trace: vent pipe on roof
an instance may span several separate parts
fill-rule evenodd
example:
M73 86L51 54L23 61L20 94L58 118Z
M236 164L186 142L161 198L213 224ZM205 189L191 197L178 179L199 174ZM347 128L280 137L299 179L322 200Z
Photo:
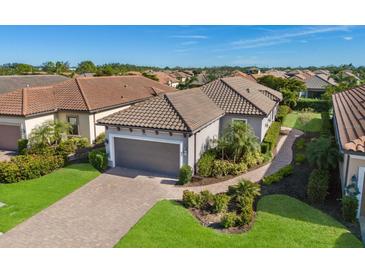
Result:
M250 93L250 89L248 88L245 90L249 93Z

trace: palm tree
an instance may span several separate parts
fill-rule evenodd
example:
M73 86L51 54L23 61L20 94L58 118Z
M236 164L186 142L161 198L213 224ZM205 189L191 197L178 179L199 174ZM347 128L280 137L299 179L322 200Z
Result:
M229 160L233 160L235 162L240 162L244 156L248 153L254 153L259 151L260 147L259 143L251 127L245 123L239 121L235 121L230 123L224 133L222 138L218 142L218 150L221 150L223 156L226 155Z
M29 143L32 145L39 145L44 146L56 144L59 144L64 137L64 136L68 134L71 128L70 124L60 121L56 120L58 121L47 121L32 130L29 139Z
M249 199L253 200L258 196L261 194L260 184L252 182L248 180L241 180L237 185L231 186L229 188L228 193L233 196L234 199L237 199L239 197L245 197Z
M306 152L308 161L311 165L315 166L319 169L326 169L335 168L337 164L339 158L339 154L338 149L334 146L332 140L329 138L321 137L308 144Z

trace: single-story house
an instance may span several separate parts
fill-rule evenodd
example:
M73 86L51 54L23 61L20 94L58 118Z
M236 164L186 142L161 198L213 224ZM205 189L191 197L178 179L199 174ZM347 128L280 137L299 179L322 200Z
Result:
M282 98L281 93L241 77L229 77L216 80L202 87L161 95L128 108L98 120L98 124L106 127L107 149L109 160L109 165L113 167L117 166L135 169L146 170L173 176L178 176L179 168L184 164L188 164L196 171L196 163L204 152L220 135L231 121L241 121L251 125L258 139L262 141L267 130L275 118L278 105Z
M30 87L36 87L53 85L64 81L69 79L68 77L60 75L6 75L4 76L0 76L0 94L19 89Z
M337 84L335 80L328 75L322 74L317 74L315 75L310 77L304 80L307 90L301 94L305 97L312 98L318 98L324 93L325 93L327 86L336 86Z
M348 90L343 92L337 93L332 96L334 113L334 126L336 135L336 139L343 159L339 163L340 176L343 195L351 188L358 188L359 193L358 197L359 203L359 216L365 216L365 132L365 86L362 86Z
M92 143L98 135L104 132L104 127L96 125L97 120L113 113L129 107L131 105L166 92L174 91L174 89L142 76L113 76L111 77L82 77L68 80L49 86L24 88L9 92L0 94L0 149L11 150L17 150L17 140L21 138L28 138L32 130L46 121L53 120L59 120L67 122L71 124L72 130L71 134L88 138Z

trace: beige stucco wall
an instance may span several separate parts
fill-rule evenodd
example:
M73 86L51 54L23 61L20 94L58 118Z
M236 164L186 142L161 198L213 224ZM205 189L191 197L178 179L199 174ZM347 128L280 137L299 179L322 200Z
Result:
M57 115L57 119L61 120L59 121L67 122L67 116L73 116L78 117L79 121L79 134L80 136L88 138L91 142L94 141L89 138L92 137L91 132L93 129L93 128L89 126L93 124L91 124L91 119L89 113L77 112L58 112Z
M104 132L105 132L105 127L103 126L95 125L97 123L98 120L112 114L127 108L131 106L124 106L122 107L110 110L104 111L98 113L92 114L90 114L90 125L94 125L96 127L92 129L91 134L91 138L93 142L97 136Z
M351 179L354 174L358 179L359 168L361 167L365 167L365 154L363 158L364 159L359 159L353 158L357 156L350 156L349 164L348 169L348 174L346 180L345 179L346 185L350 183L351 183ZM347 166L345 165L344 165L345 167Z
M48 114L46 115L39 116L33 117L29 117L25 118L25 127L26 137L28 138L32 130L38 126L42 125L44 122L51 121L55 120L55 114Z

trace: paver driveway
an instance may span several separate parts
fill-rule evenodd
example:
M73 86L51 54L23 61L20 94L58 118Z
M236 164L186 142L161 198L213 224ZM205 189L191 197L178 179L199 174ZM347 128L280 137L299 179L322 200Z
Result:
M95 179L56 203L22 223L0 237L0 247L113 247L128 231L159 199L180 199L183 191L186 187L174 186L175 180L159 177L153 174L129 169L116 168L101 175ZM235 184L241 179L249 179L253 181L259 181L265 176L272 174L282 167L290 163L292 159L292 146L296 138L303 134L300 130L292 129L288 135L281 138L278 144L278 153L271 163L230 180L216 184L189 188L194 191L209 190L214 193L226 191L229 185Z
M160 199L171 197L170 192L177 188L173 187L174 180L158 177L153 177L149 174L126 169L115 168L109 172L101 175L87 184L51 206L17 226L8 232L0 236L0 247L112 247L154 204Z

